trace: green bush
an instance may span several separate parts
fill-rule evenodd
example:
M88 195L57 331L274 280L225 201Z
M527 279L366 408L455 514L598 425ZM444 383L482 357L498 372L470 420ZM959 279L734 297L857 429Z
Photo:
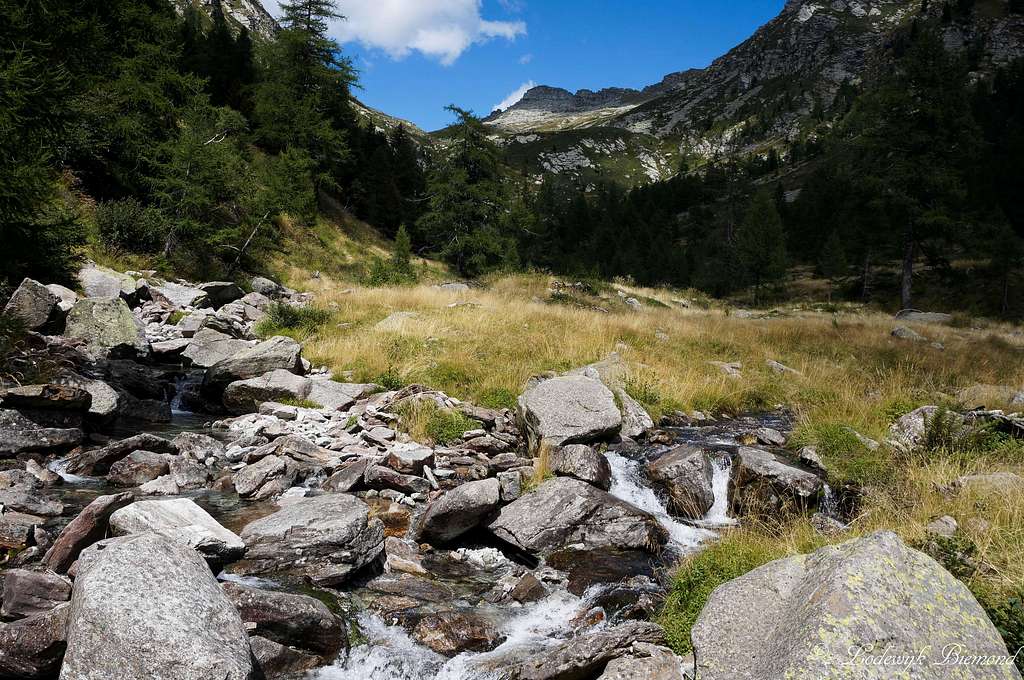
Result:
M401 377L396 369L392 367L386 371L374 377L371 382L379 385L387 391L392 391L399 390L405 386L404 380Z
M281 303L274 303L266 309L266 314L257 324L255 330L256 334L261 337L293 333L308 336L317 332L332 319L332 315L329 311L315 307L302 307Z
M447 445L460 438L464 432L478 428L480 424L459 412L439 409L429 415L426 425L426 434L435 444Z
M133 198L124 200L104 202L97 206L95 216L100 238L103 244L114 249L131 252L150 253L160 249L167 230L167 221L159 210L145 206Z
M836 482L850 481L863 484L881 481L891 477L892 462L882 447L872 451L859 439L853 429L843 423L826 422L802 424L793 435L790 444L794 448L811 445L816 447L831 471Z
M681 564L674 576L671 589L656 621L664 627L670 647L678 654L685 655L693 650L690 636L692 628L715 588L779 557L767 541L746 540L746 535L729 536Z
M1024 649L1024 587L1018 587L1008 593L1000 592L980 583L971 584L971 590L983 607L1002 637L1010 654L1015 654L1017 650ZM1024 654L1019 654L1016 660L1018 670L1024 671Z
M512 391L505 388L492 388L483 392L479 399L479 405L491 409L516 409L518 395Z

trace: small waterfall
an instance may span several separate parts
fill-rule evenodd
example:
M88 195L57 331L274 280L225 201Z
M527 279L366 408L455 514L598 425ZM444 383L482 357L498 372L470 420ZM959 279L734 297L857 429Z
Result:
M98 480L73 474L66 472L68 461L65 459L51 461L47 466L49 470L59 475L65 483L72 485L78 485L94 483Z
M175 392L171 402L171 410L173 415L189 415L190 412L182 410L182 403L186 384L189 382L189 375L182 375L175 379Z
M673 543L684 548L696 548L706 541L715 537L715 533L709 530L697 528L678 521L670 516L664 504L654 491L644 483L644 478L639 463L626 458L616 453L605 454L612 468L612 485L610 491L612 495L637 507L653 515L668 532Z
M839 501L829 484L825 483L822 490L822 498L819 504L819 511L827 517L834 519L840 519Z
M728 516L729 504L729 484L731 476L732 462L729 456L720 456L712 459L713 476L712 481L712 487L714 502L704 519L707 524L714 526L728 526L735 525L738 521Z

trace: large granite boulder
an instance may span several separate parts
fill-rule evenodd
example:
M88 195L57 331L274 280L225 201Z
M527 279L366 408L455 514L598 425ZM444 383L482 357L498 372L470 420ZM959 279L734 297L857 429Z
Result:
M501 509L499 516L489 525L489 529L500 538L526 551L544 554L575 544L582 544L588 547L656 552L667 542L667 532L651 515L585 482L567 477L560 477L546 481L535 490Z
M384 528L381 520L370 517L370 508L356 497L344 494L329 494L296 500L273 514L248 524L240 535L249 548L246 561L237 566L246 573L264 573L278 571L299 571L317 585L334 586L343 583L355 572L377 559L383 550Z
M82 550L105 537L108 529L110 516L117 510L132 502L132 495L127 492L117 494L99 496L87 506L64 528L45 554L42 562L44 566L58 573L66 573L78 558Z
M86 297L112 299L133 296L137 289L137 281L130 276L90 263L79 271L78 278Z
M85 678L149 678L168 680L256 680L259 671L254 666L247 634L238 612L220 587L206 563L195 551L171 539L150 532L102 542L85 550L80 557L68 624L68 644L60 680L78 680Z
M613 393L600 381L580 375L571 375L547 379L529 388L518 398L518 412L531 445L535 448L542 444L557 446L576 443L591 443L618 433L622 423L622 417L616 404Z
M141 450L137 450L111 465L107 477L108 481L116 486L127 487L137 487L169 473L169 464L174 457L169 454L163 454Z
M109 522L114 535L139 534L149 532L168 538L196 550L216 569L225 564L241 558L245 551L245 544L237 535L222 526L209 514L190 499L178 499L137 501L113 513Z
M610 489L612 476L610 464L603 454L586 445L574 444L555 449L550 455L550 471L558 476L572 477L586 482L606 491Z
M12 623L0 624L0 677L23 680L51 680L59 672L66 647L66 630L70 605L64 604L53 609Z
M477 526L484 521L498 508L500 501L500 483L495 477L483 480L466 483L448 491L428 505L421 519L416 531L417 540L429 542L434 541L443 543L451 541Z
M1008 656L1003 640L967 587L928 556L907 547L893 532L881 532L814 552L770 563L715 589L691 632L700 680L760 680L764 678L908 678L995 680L1019 680L1020 674L1010 664L964 666L942 662L953 649L959 658ZM888 657L914 660L899 666L872 663L883 654Z
M251 342L237 339L213 329L201 328L195 334L186 348L182 353L183 357L187 359L197 368L210 368L219 362L230 358L241 352L255 346Z
M239 612L243 621L251 627L251 634L270 639L284 645L296 647L326 656L332 656L348 646L348 632L344 622L321 601L307 595L265 590L225 581L221 587Z
M343 411L349 409L358 400L366 397L382 389L375 384L341 383L325 378L312 378L311 387L308 397L310 401L319 404L322 408L335 411Z
M661 627L653 623L641 621L629 621L621 624L583 633L566 642L549 649L540 650L526 659L519 670L518 677L522 680L565 680L591 678L602 671L612 660L630 655L639 647L647 645L665 645L665 633Z
M65 428L48 427L38 423L16 410L0 409L0 458L12 456L22 453L36 451L67 450L81 443L84 436L83 431L77 427Z
M647 465L647 473L653 484L668 493L675 514L686 519L699 519L705 517L714 503L714 496L712 487L713 471L712 461L706 451L699 447L684 445L670 451Z
M49 611L71 598L71 582L66 578L51 571L32 571L24 569L9 569L3 573L2 606L0 606L0 616L7 620L26 617Z
M757 514L772 513L785 509L799 509L813 506L824 487L825 481L817 474L770 451L747 447L740 447L735 458L735 470L732 481L731 503L738 514Z
M228 411L237 415L257 412L261 403L268 402L305 401L309 396L313 381L284 369L277 369L259 377L233 382L226 387L223 396L223 402Z
M140 321L134 316L126 303L119 299L86 298L78 301L68 314L64 335L70 338L78 338L85 341L87 352L96 359L117 358L133 358L148 355L149 348L144 329Z
M37 330L41 329L56 316L59 300L46 286L30 278L25 278L11 297L2 313L19 319L28 330Z
M230 383L259 377L276 370L283 370L299 375L304 373L301 357L301 346L290 338L277 336L243 350L231 357L218 362L208 369L203 381L203 391L208 394L221 394Z
M205 304L216 308L235 301L241 298L246 294L236 283L219 281L200 284L197 288L206 294Z
M169 440L151 434L143 433L109 444L102 448L78 452L68 458L66 466L66 470L70 473L78 475L104 475L108 473L112 465L136 451L147 451L155 453L172 454L178 453Z

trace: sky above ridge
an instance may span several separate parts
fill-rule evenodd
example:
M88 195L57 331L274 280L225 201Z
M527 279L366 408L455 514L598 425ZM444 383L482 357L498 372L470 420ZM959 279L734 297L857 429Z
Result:
M572 90L623 87L641 88L660 81L667 73L705 66L742 41L780 12L786 0L338 0L339 10L349 18L333 25L331 30L359 72L361 89L355 95L372 107L411 121L427 131L439 129L452 121L444 107L451 103L486 116L496 107L512 105L531 86L541 84ZM279 14L275 0L263 1L273 15Z

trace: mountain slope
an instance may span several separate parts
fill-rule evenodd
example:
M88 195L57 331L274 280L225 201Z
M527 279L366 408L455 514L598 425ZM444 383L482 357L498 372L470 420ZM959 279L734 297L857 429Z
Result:
M210 16L216 3L220 2L226 15L230 22L239 27L245 26L256 39L272 40L279 27L275 19L264 7L259 0L174 0L175 7L181 13L190 3Z
M601 158L582 145L578 130L611 129L625 152L639 145L665 170L632 177L627 183L673 172L681 157L705 159L721 154L748 153L794 142L810 133L821 118L825 118L844 88L857 87L868 72L874 56L887 45L895 30L923 12L940 23L949 49L972 50L980 70L987 71L1024 54L1024 15L1010 13L1007 0L978 0L968 15L942 18L943 3L917 0L841 0L812 2L789 0L780 15L707 68L669 74L659 83L642 90L614 89L576 92L543 86L530 90L518 104L490 116L486 122L512 145L525 135L546 149L545 153L567 155L577 161L564 171L581 177L586 168L622 165L617 159ZM526 164L529 169L550 171L539 156Z

